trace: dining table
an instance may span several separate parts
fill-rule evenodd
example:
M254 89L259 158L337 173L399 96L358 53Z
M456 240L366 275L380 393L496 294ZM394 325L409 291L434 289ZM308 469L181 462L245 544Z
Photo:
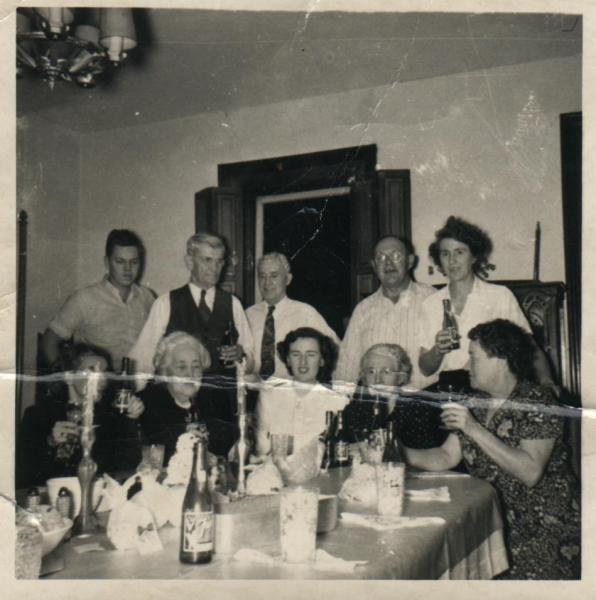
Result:
M118 551L111 545L105 532L99 531L81 540L73 537L44 558L43 579L207 579L211 580L306 579L366 579L385 580L490 579L507 570L508 562L498 498L494 488L486 482L458 472L429 473L408 471L403 514L412 526L383 531L341 517L341 504L336 526L332 530L317 536L316 548L345 561L360 561L353 568L321 569L313 564L286 564L281 561L279 540L253 548L274 559L268 564L237 559L233 554L219 555L216 548L211 562L203 565L182 564L178 557L180 529L167 524L158 531L163 550L141 556L136 550ZM336 494L349 473L347 469L332 469L312 482L325 494ZM448 488L448 501L417 499L411 494L412 490L431 490L444 487ZM279 512L272 512L271 519L279 519Z

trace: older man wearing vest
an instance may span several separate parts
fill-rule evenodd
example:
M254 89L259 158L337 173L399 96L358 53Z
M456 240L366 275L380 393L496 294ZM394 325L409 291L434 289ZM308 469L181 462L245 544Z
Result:
M187 252L184 258L185 264L190 272L190 283L157 297L147 321L130 354L136 362L136 368L141 380L152 374L154 369L153 358L157 344L161 337L174 331L183 331L195 336L204 344L211 356L211 368L205 373L217 382L217 375L234 375L230 367L243 356L247 356L247 370L251 371L253 362L252 356L253 340L249 325L239 300L231 294L217 287L225 261L226 248L222 239L215 234L200 232L190 237L187 243Z

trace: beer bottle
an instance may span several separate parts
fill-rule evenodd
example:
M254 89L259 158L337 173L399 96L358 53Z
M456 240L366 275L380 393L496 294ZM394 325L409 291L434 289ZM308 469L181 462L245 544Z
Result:
M185 495L182 508L180 547L179 557L181 562L193 564L197 564L210 562L212 558L214 539L214 511L212 499L208 486L205 462L205 443L202 439L193 446L193 458L190 478Z
M460 346L457 321L452 311L451 302L449 299L443 299L443 324L442 329L449 332L451 337L451 341L450 350L456 350L460 348Z
M390 419L387 424L387 440L383 457L383 462L403 462L396 437L396 422L394 419Z
M226 325L220 346L222 347L226 346L235 346L237 342L238 337L233 321L229 320ZM233 361L222 361L223 366L226 368L232 368L235 366Z
M350 466L349 441L349 437L347 432L343 426L343 411L338 411L338 423L333 448L334 460L334 464L339 467Z
M386 434L383 424L381 415L379 398L377 397L373 405L373 417L371 429L368 438L369 446L375 448L380 448L385 444Z
M123 414L127 411L130 399L132 395L131 364L129 357L123 357L122 362L122 367L120 379L118 383L118 388L116 391L114 403L114 407L118 410L119 414Z

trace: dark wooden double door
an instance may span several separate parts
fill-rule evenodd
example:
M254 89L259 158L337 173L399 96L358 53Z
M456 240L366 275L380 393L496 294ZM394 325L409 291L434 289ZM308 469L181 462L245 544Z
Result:
M370 262L375 242L381 235L394 234L411 238L409 170L376 170L376 146L371 145L310 154L220 165L218 176L219 186L201 190L195 197L196 229L216 231L224 237L229 245L229 259L222 285L241 298L245 306L252 304L258 296L255 286L255 264L259 254L274 251L284 252L291 262L294 279L288 291L291 297L311 304L316 307L340 336L355 304L374 290L376 284ZM257 226L257 207L261 201L261 217ZM262 198L271 198L272 202L262 203Z

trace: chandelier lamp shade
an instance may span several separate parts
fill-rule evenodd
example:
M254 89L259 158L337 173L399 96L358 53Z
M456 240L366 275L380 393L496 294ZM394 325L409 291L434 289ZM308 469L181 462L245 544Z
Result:
M112 8L57 8L17 9L17 76L22 76L26 70L32 70L40 74L53 90L56 80L75 82L85 88L93 87L101 75L110 68L117 67L127 56L127 52L137 45L132 9Z

